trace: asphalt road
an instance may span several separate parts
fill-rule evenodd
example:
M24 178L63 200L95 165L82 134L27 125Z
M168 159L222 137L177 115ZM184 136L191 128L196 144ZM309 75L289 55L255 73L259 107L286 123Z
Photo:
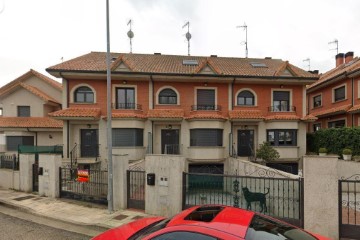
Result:
M75 240L86 240L92 238L89 236L97 234L95 233L91 229L87 229L82 227L70 226L66 223L53 221L53 220L46 219L27 213L25 213L15 209L10 209L6 207L0 206L0 239L13 240L64 240L68 239Z

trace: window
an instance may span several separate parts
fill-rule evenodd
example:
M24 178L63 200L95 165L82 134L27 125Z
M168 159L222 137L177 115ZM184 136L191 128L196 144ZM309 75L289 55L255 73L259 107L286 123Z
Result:
M314 123L313 126L313 132L315 132L321 129L321 123Z
M76 89L74 98L76 103L93 103L94 101L94 94L92 90L88 87L84 86Z
M338 120L336 121L328 122L328 128L340 128L345 127L345 120Z
M255 100L253 93L252 93L249 91L245 90L240 92L237 97L237 105L253 106L254 104L254 98Z
M273 106L272 110L275 111L290 111L290 92L288 91L273 91Z
M177 104L177 95L175 91L171 89L167 88L168 89L163 89L159 94L159 104Z
M32 136L7 136L6 139L7 150L10 151L18 151L18 147L19 145L23 145L34 146L34 137Z
M135 89L133 88L116 88L116 109L135 109Z
M143 146L143 129L133 128L116 128L112 130L112 139L113 145L114 147Z
M321 95L316 95L318 96L313 97L313 108L319 107L322 106L322 99Z
M177 232L173 231L175 232L166 233L156 237L152 238L152 240L185 240L189 239L204 240L217 240L218 238L206 235L199 233L193 232L179 231Z
M293 129L289 129L291 130L268 130L267 133L267 141L273 146L296 146L297 144L297 130Z
M267 239L272 240L282 240L286 239L299 240L316 240L316 238L302 230L294 227L290 225L271 219L257 215L255 215L252 220L247 231L245 238L247 240Z
M18 115L16 116L21 117L30 117L30 106L19 106L17 107L18 113Z
M340 101L345 99L345 86L344 86L334 89L334 100L335 102Z
M197 110L216 110L215 107L215 90L213 89L197 89Z
M190 129L190 146L222 146L223 144L223 129Z

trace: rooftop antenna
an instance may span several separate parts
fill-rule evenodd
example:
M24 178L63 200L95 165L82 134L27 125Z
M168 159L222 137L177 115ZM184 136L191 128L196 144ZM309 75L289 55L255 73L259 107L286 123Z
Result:
M129 36L130 44L130 53L132 53L132 39L134 36L134 34L132 30L132 21L131 18L127 24L128 25L130 25L130 28L128 32L127 33L128 38Z
M189 31L189 28L190 24L188 20L182 28L185 28L186 26L188 27L188 31L185 35L188 42L188 56L190 56L190 40L192 36L191 35Z
M246 39L244 43L244 41L240 43L243 45L245 44L245 54L247 59L248 57L248 47L247 42L248 44L247 37L247 28L248 26L246 24L245 22L243 26L237 26L237 28L243 28L244 31L245 29L246 35Z
M306 58L308 59L304 59L303 62L308 62L307 68L308 66L308 70L309 72L311 68L310 65L310 58Z
M338 54L338 40L337 39L333 39L335 40L328 43L329 44L336 44L336 47L332 49L329 50L336 50L336 54Z

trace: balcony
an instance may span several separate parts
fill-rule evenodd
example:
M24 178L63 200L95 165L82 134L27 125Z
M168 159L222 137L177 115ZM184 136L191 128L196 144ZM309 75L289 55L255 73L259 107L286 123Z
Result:
M274 105L269 107L268 106L268 111L271 112L294 112L296 111L296 107L295 106L281 105Z
M191 107L191 111L199 111L197 110L206 111L221 111L221 106L219 105L192 105Z
M123 109L138 110L142 110L142 105L133 103L113 103L112 106L113 109Z

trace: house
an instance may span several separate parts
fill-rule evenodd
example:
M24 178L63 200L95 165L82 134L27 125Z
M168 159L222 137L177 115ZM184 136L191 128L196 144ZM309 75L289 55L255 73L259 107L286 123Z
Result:
M49 117L48 113L62 109L61 108L62 87L60 83L32 69L31 70L14 80L0 88L0 143L0 153L12 154L17 153L19 145L38 146L52 146L62 144L62 136L63 122Z
M320 76L319 80L307 87L307 101L309 114L318 118L317 120L308 125L308 132L314 132L322 128L328 128L349 127L360 126L360 61L359 57L354 57L354 52L349 52L345 54L341 53L336 55L336 67L325 73Z
M111 53L111 74L112 140L114 154L128 154L130 161L143 160L147 155L160 154L179 154L186 157L190 171L220 172L229 171L226 161L233 156L253 161L258 146L266 140L280 152L280 162L296 168L300 158L306 153L306 126L308 122L317 119L306 115L306 86L315 82L318 77L283 60L267 58L263 59L218 57L214 55L209 57L164 55L159 53L151 54L133 54ZM102 168L107 166L106 155L107 109L106 52L92 52L48 68L49 74L62 79L64 90L63 109L50 114L54 119L63 120L64 159L69 161L86 164L101 162Z

